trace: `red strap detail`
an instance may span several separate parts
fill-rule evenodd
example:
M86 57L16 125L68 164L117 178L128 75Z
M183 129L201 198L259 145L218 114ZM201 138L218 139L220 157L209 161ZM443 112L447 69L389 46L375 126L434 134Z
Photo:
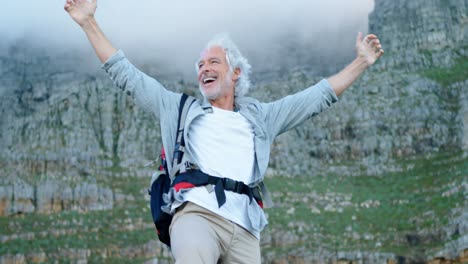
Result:
M180 189L187 189L191 188L196 187L194 184L187 182L179 182L181 183L177 183L173 188L177 191L176 192L180 191Z
M165 153L166 155L164 147L162 147L161 152L161 158L164 159L166 158L166 156Z
M264 207L263 203L260 199L258 202L257 200L258 205L263 209Z

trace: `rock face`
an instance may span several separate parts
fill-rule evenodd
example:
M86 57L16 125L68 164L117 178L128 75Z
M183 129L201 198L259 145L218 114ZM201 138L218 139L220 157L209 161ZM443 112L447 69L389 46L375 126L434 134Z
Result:
M322 114L278 138L272 148L270 174L303 175L333 174L348 175L382 175L386 172L401 171L405 165L396 161L403 158L437 153L441 151L466 151L468 147L468 73L467 61L468 33L467 0L375 0L375 10L370 16L369 31L379 36L385 50L385 56L358 80L327 113ZM75 71L86 64L75 57L65 57L57 61L27 46L13 46L8 57L0 57L0 93L2 100L0 109L0 216L10 216L31 213L49 214L65 211L92 211L113 209L118 201L131 200L133 196L118 189L127 187L119 181L126 178L137 179L152 175L142 165L155 158L160 145L159 125L152 116L138 110L130 98L115 88L103 72ZM268 79L259 77L252 95L265 101L270 101L298 91L322 79L304 69L296 69L285 78L283 73L268 72ZM380 254L348 252L324 253L299 253L280 258L275 255L264 255L265 263L323 263L335 256L334 263L408 263L400 257L389 253ZM451 234L459 232L459 240L446 245L447 249L434 254L434 258L457 258L452 254L462 252L458 259L467 260L467 216L463 213L460 218L453 219L443 231ZM8 255L0 258L0 263L42 262L55 257L41 252L33 255ZM195 94L196 85L163 74L161 81L168 89ZM282 247L299 239L293 235L278 233L265 235L265 240ZM150 249L128 247L119 249L122 256L151 258L162 251L152 254ZM90 249L69 249L62 253L84 264L91 253ZM346 204L330 205L323 210L330 213L345 208ZM151 263L170 263L168 251L163 251L165 259ZM367 201L362 207L375 207L374 201ZM113 181L121 183L117 188Z
M467 148L467 104L467 35L467 0L443 1L376 1L375 3L375 9L370 16L369 32L377 34L380 38L386 52L379 62L370 69L340 98L340 102L334 106L332 110L315 118L308 123L280 137L273 149L272 168L287 169L292 174L337 172L341 174L380 174L385 171L397 170L392 161L403 157L437 152L441 150ZM274 97L277 92L276 87L281 87L280 96L300 90L303 83L312 82L305 73L297 72L289 79L275 86L269 85L266 97ZM361 161L361 166L353 168L343 168L335 164L350 160Z
M111 189L101 187L94 183L81 183L74 187L66 186L56 181L46 181L34 186L30 185L25 182L21 182L17 181L13 186L4 186L0 187L0 216L6 216L14 214L31 213L35 212L40 213L50 213L73 210L83 212L95 210L104 210L113 208L114 200L114 194Z
M61 178L90 175L96 167L100 168L136 165L136 161L155 153L155 144L146 144L150 142L157 142L158 129L155 122L147 116L139 117L133 103L124 95L112 87L108 79L101 74L97 77L79 73L63 72L58 65L48 65L48 60L45 58L23 62L13 54L13 58L2 58L5 65L19 64L18 68L9 69L5 74L6 82L2 82L6 102L2 106L2 128L1 143L3 160L9 163L7 174L23 171L39 175L57 176ZM20 72L24 72L24 76L19 76Z
M370 16L370 32L375 32L380 36L384 47L390 52L392 56L386 56L384 62L379 64L383 68L390 68L401 67L412 71L430 67L439 67L448 68L454 65L456 59L467 55L466 50L468 30L466 26L467 18L466 10L468 1L464 0L452 0L442 1L438 0L418 1L409 1L399 0L393 1L375 0L375 10Z
M271 167L281 170L288 168L288 173L294 174L335 172L346 173L352 171L332 164L350 160L361 161L366 170L355 170L351 173L363 173L377 174L393 169L391 161L396 158L454 148L468 145L467 129L468 125L466 81L467 33L466 0L458 0L402 1L376 1L375 10L370 16L370 32L379 35L386 51L384 57L347 91L332 109L279 138L273 147ZM129 98L114 87L103 73L82 73L73 71L66 59L59 63L33 53L24 47L12 48L11 56L1 58L2 80L0 89L5 100L1 107L0 157L6 168L5 175L28 174L63 176L65 170L68 177L91 175L96 168L123 168L133 174L144 175L139 166L154 158L160 141L158 123L150 116L139 112ZM298 69L286 79L271 80L273 73L269 73L269 80L259 80L253 96L269 101L300 90L320 79ZM166 82L163 76L162 81L168 88L178 91L196 86L182 82ZM453 76L438 76L451 69L461 71Z

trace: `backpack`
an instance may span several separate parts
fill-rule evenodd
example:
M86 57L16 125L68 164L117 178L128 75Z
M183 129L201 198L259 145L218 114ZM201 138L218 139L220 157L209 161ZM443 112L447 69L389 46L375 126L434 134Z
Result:
M157 171L153 174L150 186L148 192L150 196L150 204L152 216L157 232L160 241L170 247L169 227L171 223L173 216L165 212L161 208L167 204L163 199L163 195L167 193L171 187L171 176L168 170L164 146L161 151L160 158L161 163ZM176 141L176 146L180 143L180 139L183 138L183 124L185 121L185 117L190 106L196 99L185 94L183 94L180 101ZM181 160L183 153L177 152L175 150L174 154L173 165L175 165Z

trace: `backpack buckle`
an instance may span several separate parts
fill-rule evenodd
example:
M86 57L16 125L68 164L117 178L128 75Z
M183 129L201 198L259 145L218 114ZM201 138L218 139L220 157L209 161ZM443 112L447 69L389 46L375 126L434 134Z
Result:
M223 178L222 180L224 189L230 191L237 192L235 193L240 193L242 192L242 188L241 184L238 183L240 182L231 179L229 178Z

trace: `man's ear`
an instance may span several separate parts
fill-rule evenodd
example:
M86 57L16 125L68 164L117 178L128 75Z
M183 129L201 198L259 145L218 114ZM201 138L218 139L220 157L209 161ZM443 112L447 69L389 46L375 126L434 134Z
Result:
M237 81L240 77L241 71L241 69L237 67L237 69L236 67L233 73L232 79L233 81Z

